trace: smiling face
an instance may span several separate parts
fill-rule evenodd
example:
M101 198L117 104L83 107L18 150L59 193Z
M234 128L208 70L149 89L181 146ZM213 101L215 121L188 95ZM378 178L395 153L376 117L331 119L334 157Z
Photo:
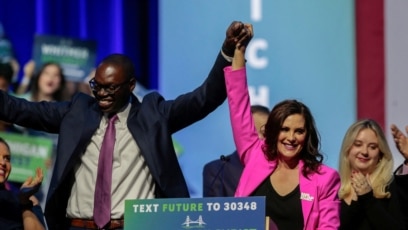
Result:
M350 149L348 154L348 158L351 168L354 170L360 171L364 174L369 174L373 172L379 161L381 156L380 151L378 138L375 132L372 129L366 128L360 131L356 137Z
M100 108L103 112L112 114L118 112L122 108L129 102L129 98L135 86L135 79L133 78L129 79L125 73L124 68L117 64L107 62L100 64L96 70L94 80L99 89L93 91L94 95L98 102ZM114 89L114 92L110 93L107 92L107 88Z
M304 117L300 114L294 114L287 117L284 121L280 129L277 146L278 152L280 156L285 160L289 160L294 158L298 156L303 148L307 133L305 127L305 121Z
M11 171L10 152L8 148L4 143L0 142L0 184L4 184L6 182L9 175Z
M38 87L40 92L45 95L51 95L55 93L56 91L60 89L61 85L62 77L60 69L57 65L51 64L45 67L41 73L38 80Z

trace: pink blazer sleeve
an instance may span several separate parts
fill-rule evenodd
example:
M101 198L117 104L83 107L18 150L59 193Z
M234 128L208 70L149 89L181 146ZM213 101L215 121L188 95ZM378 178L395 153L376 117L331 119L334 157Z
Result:
M246 77L246 68L234 70L229 66L224 68L225 79L226 83L227 91L228 103L230 111L230 119L232 127L234 140L237 150L240 156L241 162L245 165L252 156L253 154L257 154L255 157L263 156L263 154L259 154L259 151L248 151L252 149L261 149L263 141L259 139L254 123L250 109L250 102L247 82Z

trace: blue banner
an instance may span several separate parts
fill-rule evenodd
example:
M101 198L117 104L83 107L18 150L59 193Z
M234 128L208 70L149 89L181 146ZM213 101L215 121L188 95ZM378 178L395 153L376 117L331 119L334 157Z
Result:
M251 197L239 198L229 197L227 198L215 197L213 198L184 198L162 199L129 200L125 201L125 230L131 230L144 229L155 230L170 229L175 230L179 229L222 230L239 229L244 230L264 230L266 221L265 214L265 197Z
M285 99L297 99L308 105L314 116L321 138L321 149L325 157L324 163L334 168L338 167L338 156L343 136L347 128L356 118L356 98L354 24L354 0L312 0L308 1L296 0L275 0L271 1L261 0L187 0L167 1L161 0L159 6L159 66L159 90L168 99L172 99L197 87L204 81L221 47L227 28L234 19L254 24L254 36L246 52L248 81L251 104L259 104L271 108L277 103ZM231 153L235 150L227 103L226 102L203 120L176 133L174 137L183 149L183 153L179 159L192 197L202 196L202 169L205 163Z

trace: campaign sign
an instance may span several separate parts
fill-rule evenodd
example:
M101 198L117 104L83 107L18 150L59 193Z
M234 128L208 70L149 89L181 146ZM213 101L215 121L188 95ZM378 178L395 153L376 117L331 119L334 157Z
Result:
M17 134L12 134L8 133L0 132L0 137L6 140L10 147L11 153L11 160L12 168L11 173L9 177L9 181L18 182L23 182L30 176L35 176L35 170L39 167L43 169L44 178L46 177L47 171L46 165L46 161L51 159L51 156L53 148L53 144L52 140L44 137L39 137Z
M153 230L171 229L174 230L196 229L205 230L265 230L265 197L244 197L240 198L228 197L214 197L210 198L182 198L160 199L125 200L125 215L124 219L125 223L124 230L131 230L146 229Z
M42 35L38 35L34 37L33 54L33 58L36 64L36 70L38 70L44 63L53 62L60 64L64 71L64 75L66 76L66 80L79 82L84 80L95 67L96 57L96 41L74 39L65 37Z

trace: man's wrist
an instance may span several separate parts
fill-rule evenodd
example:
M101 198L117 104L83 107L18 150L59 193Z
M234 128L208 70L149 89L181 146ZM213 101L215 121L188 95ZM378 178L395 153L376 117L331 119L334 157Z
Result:
M223 52L225 51L221 50L221 53L225 60L229 62L232 62L233 58L234 57L229 56L225 53Z

